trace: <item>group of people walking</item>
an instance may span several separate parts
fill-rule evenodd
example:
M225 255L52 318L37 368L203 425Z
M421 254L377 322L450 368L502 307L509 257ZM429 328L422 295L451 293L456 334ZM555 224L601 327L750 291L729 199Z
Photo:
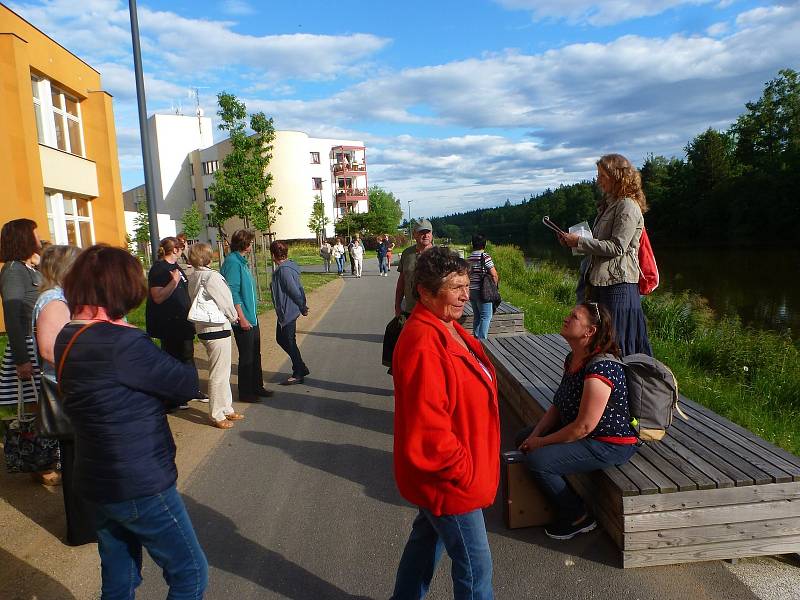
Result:
M186 246L177 237L161 240L160 257L144 280L141 264L126 250L98 244L82 251L65 246L49 246L43 253L34 221L22 219L5 224L0 235L0 286L9 340L0 381L0 398L10 393L9 376L20 381L42 376L56 378L74 430L74 443L61 444L69 543L97 541L102 563L102 598L131 598L140 582L143 546L163 570L172 598L202 598L209 568L176 486L175 444L164 413L203 396L193 358L193 338L197 334L209 357L208 411L213 425L227 430L244 417L233 409L230 382L232 336L237 344L239 401L256 402L273 394L263 382L256 289L247 260L255 235L245 229L234 233L221 272L213 271L211 246L195 242L186 253L191 270L178 264ZM434 246L431 222L422 219L414 229L414 244L400 255L393 311L405 321L393 354L394 412L394 475L400 494L418 509L399 562L392 599L421 599L426 593L443 550L451 557L454 598L492 599L492 556L482 511L495 501L499 477L500 429L496 372L479 339L487 336L492 312L475 292L482 277L500 278L481 234L472 238L473 251L466 260L448 248ZM651 351L635 283L638 279L637 252L646 204L636 169L620 154L598 160L598 184L604 192L591 239L563 233L558 240L566 247L577 247L590 258L584 270L586 296L565 317L560 332L571 348L553 404L540 421L520 431L514 445L524 452L531 474L556 509L557 519L544 530L551 538L565 540L596 528L595 518L565 480L566 475L623 464L634 455L639 445L631 420L625 372L613 357ZM274 241L269 248L276 267L270 286L277 319L276 340L291 359L292 373L283 384L300 384L309 372L296 343L296 320L309 312L297 265L288 259L287 244ZM359 277L364 248L356 237L346 249L340 238L322 254L333 258L341 276L346 253ZM129 324L124 317L146 299L147 334ZM384 235L377 252L381 275L388 275L392 246ZM472 303L475 323L472 336L458 323L468 302ZM160 339L161 350L149 339Z
M345 245L342 238L337 238L332 246L327 240L323 240L318 253L323 260L325 272L331 272L331 260L335 263L336 269L339 276L345 276L345 265L349 257L351 275L358 278L362 277L365 247L358 233ZM394 245L387 235L378 235L377 240L376 252L380 276L388 276Z

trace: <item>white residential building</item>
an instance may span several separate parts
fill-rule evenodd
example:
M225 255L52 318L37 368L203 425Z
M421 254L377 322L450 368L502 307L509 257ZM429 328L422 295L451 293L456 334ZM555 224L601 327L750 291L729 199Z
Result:
M268 192L282 209L273 229L279 239L307 239L315 237L308 227L315 197L322 197L326 215L331 222L326 229L326 236L333 236L333 222L347 211L364 212L368 211L366 151L362 141L314 138L300 131L276 131L270 163L268 169L272 176L272 184ZM156 199L159 215L159 233L163 237L181 229L180 217L193 201L205 218L205 229L200 235L200 240L216 243L217 227L209 218L213 199L209 190L214 182L214 172L222 167L224 158L230 152L230 141L226 140L212 144L210 119L175 115L155 115L148 120L153 150L154 170L157 174ZM144 185L125 192L126 211L131 211L130 220L132 224L137 201L144 198ZM229 234L243 225L237 218L225 223L225 230Z

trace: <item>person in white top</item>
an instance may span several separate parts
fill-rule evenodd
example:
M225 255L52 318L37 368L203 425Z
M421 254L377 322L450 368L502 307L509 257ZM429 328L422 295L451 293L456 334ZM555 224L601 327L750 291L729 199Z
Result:
M232 344L231 339L232 324L239 320L230 289L222 275L208 267L212 259L212 250L210 245L205 243L195 243L190 246L188 259L193 268L188 278L189 295L194 305L197 296L202 294L200 300L207 304L216 305L217 318L207 322L194 321L198 337L205 348L209 358L209 380L208 384L209 410L212 426L222 429L230 429L234 421L244 419L243 415L235 412L232 406L232 394L230 385Z
M339 276L343 276L345 255L345 249L342 242L341 238L337 238L335 244L332 249L332 254L334 259L336 263L337 271Z
M353 241L353 246L351 252L354 263L355 269L355 276L359 278L362 277L363 257L364 249L360 242L360 238L355 238Z

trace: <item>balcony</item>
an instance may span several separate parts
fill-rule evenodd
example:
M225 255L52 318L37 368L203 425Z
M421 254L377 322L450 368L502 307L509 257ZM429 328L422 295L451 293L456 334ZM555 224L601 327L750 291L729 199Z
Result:
M352 164L346 163L338 163L334 164L333 169L334 174L344 176L351 175L356 176L366 174L366 164L356 162Z
M336 199L338 203L349 202L355 202L368 199L368 194L366 189L354 188L348 188L346 189L337 189L336 194Z

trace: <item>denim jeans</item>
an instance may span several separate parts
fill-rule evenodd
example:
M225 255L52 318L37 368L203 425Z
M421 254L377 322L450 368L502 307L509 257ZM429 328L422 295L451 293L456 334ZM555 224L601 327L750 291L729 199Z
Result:
M292 363L292 376L296 378L301 378L309 373L300 353L296 340L296 319L284 325L276 324L276 340L278 344L288 355Z
M480 302L480 290L470 290L470 300L473 311L473 336L479 339L487 339L490 325L493 314L493 307L492 303Z
M548 445L526 453L526 463L534 478L558 512L558 520L562 522L574 522L586 513L586 509L581 499L569 486L564 476L568 474L581 473L604 469L611 466L624 464L635 454L638 448L637 444L621 445L598 441L590 438L584 438L574 442ZM519 446L532 432L533 426L521 431L516 437L515 446Z
M489 600L493 598L492 581L492 559L482 510L478 509L459 515L433 516L428 510L420 508L404 551L398 569L392 600L417 600L423 598L427 592L442 550L446 550L452 561L452 574L455 600Z
M208 565L182 501L174 485L161 493L154 495L121 502L96 505L95 517L102 576L102 600L127 600L135 598L135 591L141 582L142 547L146 548L153 560L162 570L165 580L169 587L168 600L193 600L202 598L208 579Z
M380 258L379 259L379 271L381 274L384 273L388 273L389 269L387 257L385 256Z
M344 264L345 260L344 256L339 256L341 257L335 258L335 260L337 268L337 273L342 274L344 270Z

